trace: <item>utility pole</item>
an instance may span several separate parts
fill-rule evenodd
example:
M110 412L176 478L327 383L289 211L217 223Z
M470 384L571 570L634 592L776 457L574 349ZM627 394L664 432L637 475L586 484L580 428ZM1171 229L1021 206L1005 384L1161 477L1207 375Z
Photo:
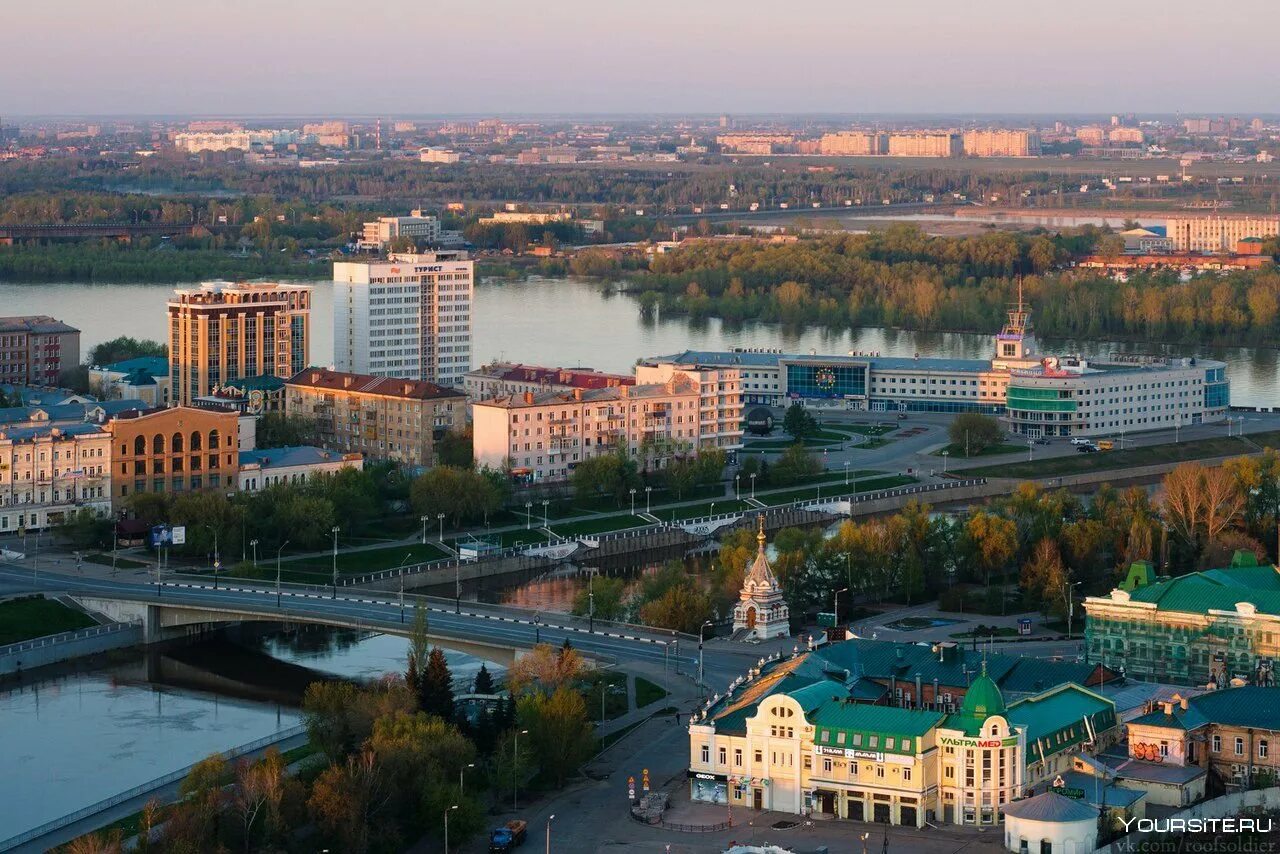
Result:
M337 537L339 530L339 526L335 525L330 529L333 536L332 565L332 593L331 598L336 599L336 588L338 579L337 558Z

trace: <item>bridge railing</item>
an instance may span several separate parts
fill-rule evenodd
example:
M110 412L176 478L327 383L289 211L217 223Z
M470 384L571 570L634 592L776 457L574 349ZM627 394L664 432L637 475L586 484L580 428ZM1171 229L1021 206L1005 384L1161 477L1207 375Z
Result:
M24 641L17 642L0 647L0 657L41 649L62 644L73 641L113 634L136 627L138 622L119 622L58 633Z
M4 840L0 842L0 851L7 851L39 838L139 796L184 779L199 763L194 764L149 781ZM222 755L228 759L237 758L306 732L306 726L295 725L254 741L224 751Z

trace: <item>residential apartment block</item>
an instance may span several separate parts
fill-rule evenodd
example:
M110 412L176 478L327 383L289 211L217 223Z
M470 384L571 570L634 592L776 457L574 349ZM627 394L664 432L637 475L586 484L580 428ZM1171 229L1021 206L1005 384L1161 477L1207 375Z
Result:
M464 251L442 251L420 254L392 254L387 260L334 263L334 357L337 370L358 374L404 378L460 389L471 366L471 342L474 266Z
M910 133L890 133L888 140L888 152L889 156L914 157L951 157L960 155L962 150L960 137L956 133L948 132L927 131Z
M112 501L118 504L129 496L144 493L181 494L204 491L234 491L238 489L239 453L239 414L233 410L216 410L177 406L164 408L126 410L117 414L105 425L111 440Z
M963 154L976 157L1026 157L1039 156L1041 152L1041 144L1039 134L1033 131L998 129L967 130L962 134Z
M436 442L448 433L463 430L466 418L466 401L463 392L427 382L349 373L310 367L290 379L285 386L287 414L316 420L321 444L332 451L360 453L368 460L391 460L416 470L436 465Z
M420 209L414 209L408 217L381 217L374 221L364 223L361 240L357 243L360 249L368 251L381 251L398 238L407 238L428 243L437 243L441 235L440 221L436 216L424 215Z
M1239 242L1248 238L1265 238L1280 234L1280 217L1247 215L1223 216L1181 216L1169 217L1166 222L1167 235L1176 251L1219 253L1233 252Z
M0 384L43 386L57 386L60 373L79 364L80 354L80 331L47 315L0 317Z
M107 515L111 509L110 435L100 424L106 410L79 404L21 407L0 410L0 535L57 525L81 510L88 510L98 516Z
M824 155L847 156L869 156L886 154L888 150L888 139L886 134L875 132L851 131L842 131L823 135L819 141L819 152Z
M181 405L189 405L195 398L204 397L231 381L263 375L289 377L304 367L308 362L312 287L279 283L205 282L196 288L178 289L168 304L171 399Z
M636 384L635 378L628 375L603 373L589 368L552 368L496 361L466 373L462 387L471 401L533 392L538 393L552 391L571 392L575 389L593 389Z

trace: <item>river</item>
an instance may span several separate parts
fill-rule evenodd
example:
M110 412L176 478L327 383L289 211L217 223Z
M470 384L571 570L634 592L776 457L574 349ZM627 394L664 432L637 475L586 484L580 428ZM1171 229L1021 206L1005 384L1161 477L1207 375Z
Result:
M678 352L685 349L775 348L790 352L844 353L852 351L902 356L981 358L991 354L992 338L983 334L919 332L877 328L838 330L815 328L798 330L761 322L733 326L716 319L694 324L684 318L641 319L634 300L618 292L618 286L571 279L533 279L526 281L479 284L474 313L473 363L479 365L498 358L559 367L587 366L610 371L629 371L637 358ZM165 303L173 285L156 284L30 284L0 283L0 315L48 313L82 329L82 351L104 340L124 335L165 341ZM1046 339L1044 349L1062 353L1079 353L1098 360L1114 353L1157 353L1208 357L1226 361L1235 405L1266 406L1275 405L1280 352L1269 348L1204 347L1190 354L1178 346L1133 342L1116 343ZM332 283L320 281L316 285L312 322L311 361L316 364L332 364Z

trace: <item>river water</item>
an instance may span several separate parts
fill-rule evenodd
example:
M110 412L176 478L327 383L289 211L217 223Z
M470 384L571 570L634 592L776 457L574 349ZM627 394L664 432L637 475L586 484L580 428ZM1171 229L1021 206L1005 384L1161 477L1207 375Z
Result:
M588 366L607 371L629 371L636 359L690 349L773 348L802 353L877 352L886 356L983 358L992 353L992 338L983 334L918 332L876 328L838 330L786 328L772 323L729 325L715 319L695 324L682 317L642 319L634 300L618 291L618 285L570 279L533 279L526 281L481 284L475 291L473 362L478 365L498 358L558 367ZM165 341L165 303L173 285L14 284L0 282L0 315L46 313L82 329L82 350L120 334ZM1277 404L1280 350L1265 348L1206 347L1192 353L1175 346L1135 342L1114 342L1044 340L1045 349L1061 353L1078 353L1096 359L1115 353L1154 353L1215 358L1227 362L1235 405L1268 406ZM332 283L320 281L316 285L312 322L311 361L315 364L332 364Z

